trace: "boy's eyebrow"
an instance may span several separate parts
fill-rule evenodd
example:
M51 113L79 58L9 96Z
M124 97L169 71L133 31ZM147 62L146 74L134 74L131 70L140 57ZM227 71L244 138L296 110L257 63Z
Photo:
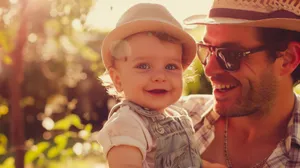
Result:
M178 59L171 59L169 60L177 62L181 63L182 62L182 58Z
M134 62L146 60L151 60L154 58L150 57L136 57L138 58L134 58L132 61ZM181 62L182 62L182 59L180 58L176 59L178 58L176 58L169 59L170 61Z
M131 61L135 62L137 61L146 60L147 58L150 59L147 57L138 57L136 58L135 58ZM150 56L150 58L151 58L151 57Z

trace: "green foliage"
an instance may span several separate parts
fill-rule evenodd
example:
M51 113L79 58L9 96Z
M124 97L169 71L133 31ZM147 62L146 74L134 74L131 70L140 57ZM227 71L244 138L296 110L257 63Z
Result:
M10 35L9 30L5 29L7 30L0 30L0 45L3 50L7 53L11 52L13 48L13 45L11 41L10 42L11 38Z
M39 143L31 147L30 150L27 151L25 157L25 164L27 164L31 163L41 156L46 149L49 148L50 144L49 142L39 142Z
M66 147L68 142L68 138L70 137L70 133L68 132L66 132L66 133L58 135L54 138L55 146L52 146L49 150L47 154L48 158L54 158L58 156L65 148Z
M3 163L3 164L0 165L0 168L15 168L14 164L15 160L13 157L10 157L6 159Z
M8 106L3 104L1 105L0 106L0 117L5 115L8 114L9 110Z
M91 140L93 127L92 124L82 124L83 117L73 111L78 110L76 98L69 100L67 92L81 84L83 88L77 89L83 93L89 88L88 74L97 81L96 76L102 73L104 69L99 52L99 46L101 45L103 34L96 32L90 33L83 27L88 12L95 0L70 0L32 1L30 0L28 6L28 32L26 44L23 52L24 54L23 62L24 78L19 80L22 81L22 100L20 103L25 116L26 126L34 122L36 126L40 123L46 130L41 133L40 137L33 137L34 140L27 140L26 145L25 163L26 167L35 167L40 168L55 167L53 163L67 162L74 159L82 157L95 156L103 162L103 154L100 146L95 141ZM11 72L7 68L12 62L10 54L16 46L15 45L18 27L21 21L19 1L15 5L12 1L6 0L1 0L0 5L0 98L0 168L13 168L15 151L9 142L12 141L7 138L6 129L11 125L9 117L10 107L8 101L6 82ZM87 102L83 107L91 109ZM100 93L100 100L104 98ZM78 109L82 112L86 109ZM27 131L27 133L31 133L35 131ZM83 85L84 82L88 84Z
M294 89L295 92L300 95L300 84L299 84L295 86Z
M196 58L193 62L190 68L185 71L184 76L185 80L184 81L184 86L183 95L196 94L211 94L212 91L210 83L209 83L204 74L204 72L201 64L199 60Z
M87 124L84 129L79 132L79 137L85 140L88 140L91 135L92 127L92 125L91 124Z
M72 125L78 128L78 129L82 129L83 128L83 124L82 126L80 119L77 115L73 114L66 116L65 118L60 120L56 122L54 127L53 130L69 130L69 129Z
M9 110L8 104L6 99L0 96L0 118L3 116L8 114Z
M8 139L7 138L5 135L0 133L0 156L6 154L7 152Z
M105 160L102 147L94 141L93 125L82 121L87 118L97 118L93 109L87 95L91 88L91 78L95 78L104 71L100 55L100 47L105 34L87 31L84 25L89 8L93 5L94 0L56 0L44 1L30 0L28 7L28 32L23 61L24 78L22 80L22 99L20 103L25 116L26 126L32 124L37 127L41 122L44 129L40 136L26 141L25 167L46 168L74 168L104 166ZM8 0L0 0L0 7L0 111L0 131L4 130L11 125L8 115L10 109L6 84L11 73L7 67L13 62L10 53L15 47L17 30L20 20L19 6ZM211 93L211 88L204 75L202 67L196 58L192 67L185 72L185 89L183 94L206 93ZM14 168L14 152L7 134L0 132L0 138L0 168ZM100 93L92 91L92 95L97 97L98 103L102 103L105 96L104 92ZM189 31L198 41L203 32L197 29ZM69 96L77 92L81 100ZM300 87L296 86L294 90L300 94ZM36 131L28 130L27 134ZM97 85L101 84L96 80Z
M52 159L53 158L57 157L61 151L62 149L57 146L54 146L50 148L47 154L48 158Z

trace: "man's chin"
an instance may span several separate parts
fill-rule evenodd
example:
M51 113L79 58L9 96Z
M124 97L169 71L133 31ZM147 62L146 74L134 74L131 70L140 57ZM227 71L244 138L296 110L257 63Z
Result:
M231 106L233 107L227 108L222 107L214 106L214 111L220 115L222 117L244 117L252 115L256 113L256 111L254 110L247 110L247 108L237 107Z
M214 111L218 113L218 114L223 117L227 117L240 116L238 115L236 114L239 113L237 109L236 104L232 103L234 102L224 101L218 101L216 100L214 107Z

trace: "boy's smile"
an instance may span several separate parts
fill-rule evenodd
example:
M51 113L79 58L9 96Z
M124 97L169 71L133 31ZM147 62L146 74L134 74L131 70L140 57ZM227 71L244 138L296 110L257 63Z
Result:
M168 92L167 90L163 89L155 89L151 90L148 90L149 93L154 94L164 94Z

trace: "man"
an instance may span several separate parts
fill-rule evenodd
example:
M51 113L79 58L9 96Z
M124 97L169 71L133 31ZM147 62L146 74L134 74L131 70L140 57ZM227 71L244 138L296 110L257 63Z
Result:
M185 24L192 24L205 25L206 29L203 40L198 43L198 56L203 65L205 74L213 86L213 97L206 95L193 95L179 102L190 111L195 125L196 135L200 143L200 151L203 159L213 163L221 164L231 168L285 167L289 168L300 167L300 95L293 93L293 88L300 79L300 0L215 0L207 18L201 18L201 16L193 16L185 20Z

